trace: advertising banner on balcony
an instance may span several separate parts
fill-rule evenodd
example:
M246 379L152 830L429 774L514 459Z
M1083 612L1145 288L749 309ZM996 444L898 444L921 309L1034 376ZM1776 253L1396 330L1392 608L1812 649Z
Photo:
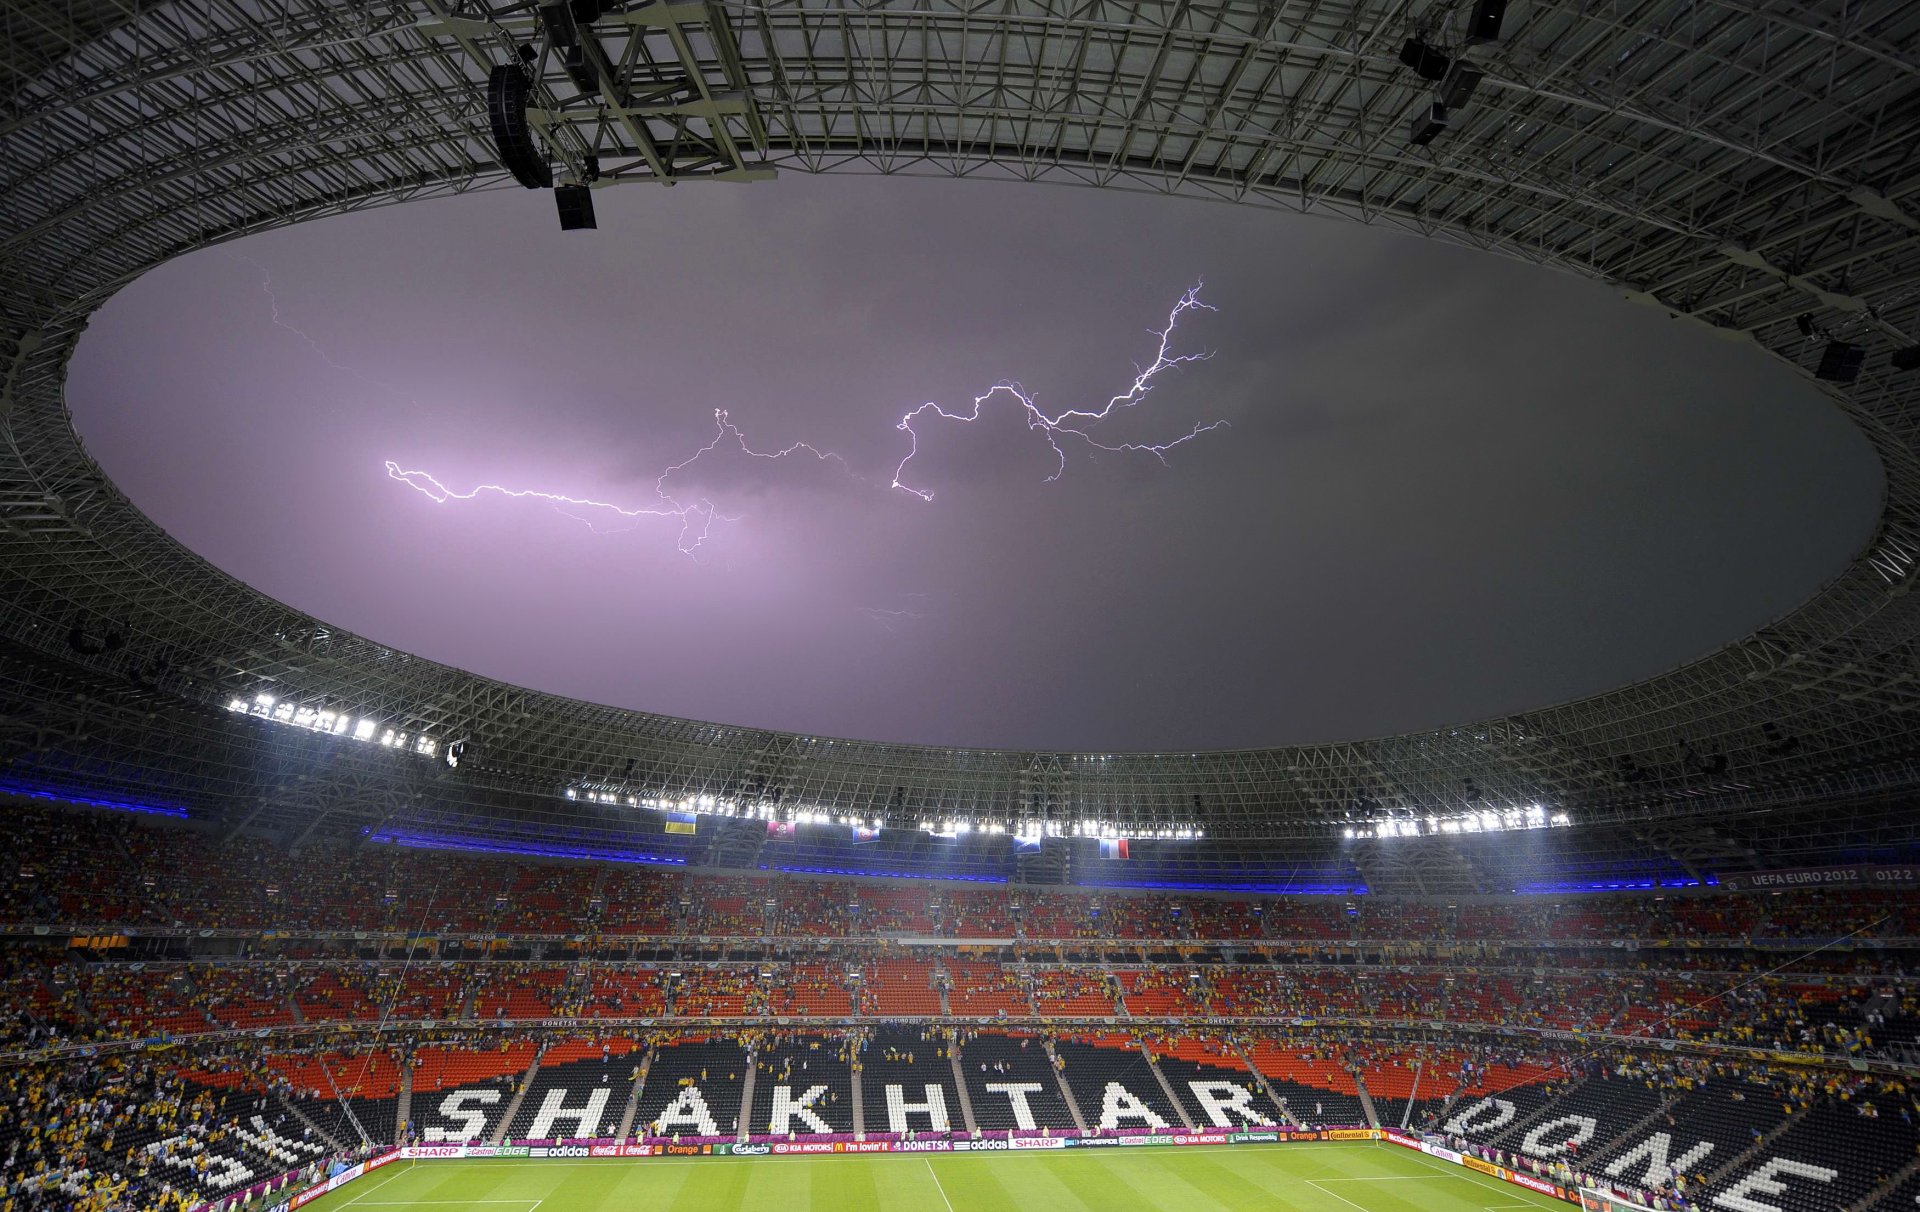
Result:
M1727 874L1719 876L1721 887L1739 890L1767 890L1815 887L1886 888L1909 889L1920 886L1920 864L1855 864L1819 867L1789 868Z

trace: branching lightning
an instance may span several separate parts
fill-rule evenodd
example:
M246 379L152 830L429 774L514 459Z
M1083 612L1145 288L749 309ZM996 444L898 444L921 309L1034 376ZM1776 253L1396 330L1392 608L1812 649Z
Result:
M914 423L929 413L942 420L970 423L980 420L985 405L1003 394L1019 402L1029 430L1041 433L1058 462L1048 484L1063 477L1069 459L1064 441L1077 440L1093 450L1115 453L1147 453L1166 465L1168 451L1229 424L1224 420L1196 424L1187 432L1166 442L1105 442L1097 436L1098 425L1144 402L1153 389L1155 378L1171 368L1211 358L1211 353L1173 354L1169 349L1181 316L1191 310L1217 310L1199 299L1199 283L1185 292L1171 310L1163 327L1153 332L1158 341L1153 361L1143 368L1137 366L1130 386L1097 408L1073 408L1049 415L1017 381L1002 381L972 401L971 409L951 412L930 401L904 414L895 427L909 437L909 448L894 469L887 486L931 503L934 492L905 483L903 474L920 449L920 434ZM821 462L835 462L846 475L863 483L873 483L854 473L841 456L800 441L776 451L755 451L724 409L717 409L715 437L685 459L666 468L653 482L655 503L638 507L556 493L486 484L457 492L425 471L404 469L390 459L385 465L388 475L440 504L489 494L541 501L599 531L615 521L668 516L680 520L679 550L692 556L706 542L716 521L737 521L739 517L722 514L711 499L703 495L681 498L671 487L668 480L722 447L731 446L747 457L775 461L804 452ZM883 620L910 616L915 612L874 609L869 614ZM277 305L274 322L313 342L278 319Z
M931 502L934 492L909 486L900 477L919 450L919 435L912 422L930 410L940 419L970 423L979 420L985 403L1003 394L1016 399L1024 410L1028 430L1041 432L1058 459L1056 470L1045 479L1050 483L1061 479L1067 468L1067 453L1060 443L1061 436L1077 437L1093 448L1116 453L1149 452L1164 465L1167 451L1209 432L1229 425L1225 420L1199 424L1182 436L1160 444L1130 442L1110 444L1101 442L1089 432L1096 425L1143 402L1152 389L1152 380L1168 368L1211 358L1211 353L1170 355L1168 350L1181 314L1191 309L1217 311L1198 297L1203 284L1197 284L1185 292L1169 314L1165 327L1157 331L1158 345L1153 362L1143 369L1138 368L1128 390L1112 397L1100 409L1070 409L1049 417L1017 381L1002 381L975 399L967 412L950 412L930 401L906 413L895 427L909 435L909 450L896 467L890 485Z
M488 483L462 492L452 489L425 471L404 469L390 459L384 463L389 477L409 485L439 505L451 500L471 500L485 492L515 499L531 499L547 502L565 515L581 521L597 532L604 530L598 519L570 512L568 506L629 520L651 517L675 517L682 522L677 548L690 556L704 544L715 521L737 522L738 517L720 513L713 501L704 495L682 500L668 488L668 480L729 441L746 457L774 461L800 453L812 454L818 461L839 463L849 476L858 479L839 455L799 441L777 451L755 451L724 409L715 409L716 436L685 459L666 468L653 482L657 504L630 509L615 503L535 490L513 489Z

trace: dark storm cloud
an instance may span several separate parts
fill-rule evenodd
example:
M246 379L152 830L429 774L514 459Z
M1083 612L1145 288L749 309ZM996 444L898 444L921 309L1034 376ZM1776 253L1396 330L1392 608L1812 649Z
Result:
M1562 274L1335 222L1118 194L945 181L789 178L765 186L603 191L599 233L558 233L545 195L500 193L333 219L194 255L142 279L105 309L77 356L69 394L88 446L141 507L189 546L276 597L385 642L498 677L619 705L816 733L1008 747L1215 748L1367 735L1451 723L1600 690L1694 657L1789 609L1840 568L1871 528L1879 475L1864 444L1814 392L1765 358ZM1067 473L1004 400L973 428L926 420L910 479L937 494L930 504L885 487L907 441L894 423L923 400L958 408L1002 378L1017 378L1054 411L1122 391L1179 292L1203 277L1215 312L1185 318L1175 349L1214 351L1212 361L1173 370L1107 437L1157 442L1217 418L1232 426L1179 447L1169 463L1071 448ZM663 519L603 534L535 503L486 498L437 506L383 474L389 458L463 488L486 482L647 505L658 473L708 442L720 407L765 451L803 440L844 455L851 472L801 456L774 465L718 451L672 483L740 516L690 560ZM257 267L270 267L284 321L315 338L326 357L272 321Z

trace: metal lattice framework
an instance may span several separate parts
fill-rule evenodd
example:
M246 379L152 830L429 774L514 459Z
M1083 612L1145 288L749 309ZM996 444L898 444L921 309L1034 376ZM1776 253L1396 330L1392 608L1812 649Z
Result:
M371 825L431 802L437 820L479 831L596 822L557 793L575 782L816 806L899 822L944 812L1202 823L1215 837L1319 838L1348 816L1546 802L1683 863L1741 851L1831 852L1911 845L1917 815L1888 808L1920 788L1920 600L1909 595L1920 550L1920 377L1890 371L1886 353L1920 340L1920 8L1899 0L1807 7L1789 0L1546 0L1512 5L1500 42L1466 51L1486 77L1431 146L1410 146L1408 124L1433 93L1396 55L1414 34L1460 51L1461 11L1425 0L984 0L649 0L598 16L572 57L551 45L553 18L527 3L328 4L317 0L3 0L0 60L0 755L9 779L177 801L214 818L301 834L329 815ZM1755 343L1805 372L1830 336L1868 348L1865 374L1832 397L1874 445L1887 479L1881 524L1850 567L1790 616L1704 659L1620 691L1469 726L1346 744L1192 755L987 752L815 739L616 710L515 688L389 650L289 609L222 574L166 537L109 483L76 440L63 401L64 367L91 311L144 269L195 248L323 215L509 184L487 133L486 72L531 46L532 125L565 178L691 182L792 170L969 175L1147 190L1378 223L1588 275L1723 337ZM303 701L341 703L467 749L458 771L227 715L214 706L267 685ZM1417 860L1419 886L1471 883L1438 848Z

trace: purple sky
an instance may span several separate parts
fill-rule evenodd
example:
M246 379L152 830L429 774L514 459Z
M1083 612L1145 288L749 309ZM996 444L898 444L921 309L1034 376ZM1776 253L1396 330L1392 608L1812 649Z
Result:
M1347 224L1152 197L989 183L788 176L770 184L599 191L599 232L559 233L548 195L508 191L331 219L189 256L147 275L104 308L75 357L68 396L87 446L140 507L189 547L278 599L383 642L495 677L602 702L748 725L943 744L1076 749L1219 748L1356 737L1471 720L1601 690L1693 658L1791 608L1841 568L1872 527L1880 478L1867 447L1812 389L1762 356L1566 275ZM1173 348L1215 357L1165 373L1146 402L1101 431L1108 442L1163 441L1208 420L1231 423L1155 460L1076 449L1057 483L1050 450L1003 398L973 427L926 421L911 475L932 503L886 487L907 442L896 421L926 400L961 409L1000 379L1019 379L1050 410L1100 403L1127 385L1180 292L1201 278L1216 312L1184 316ZM709 440L721 407L761 450L810 441L848 464L707 457L672 484L735 515L690 559L670 518L602 534L536 500L433 501L385 476L388 458L463 490L485 482L647 507L655 477ZM318 344L274 324L260 266L270 270L282 320Z

